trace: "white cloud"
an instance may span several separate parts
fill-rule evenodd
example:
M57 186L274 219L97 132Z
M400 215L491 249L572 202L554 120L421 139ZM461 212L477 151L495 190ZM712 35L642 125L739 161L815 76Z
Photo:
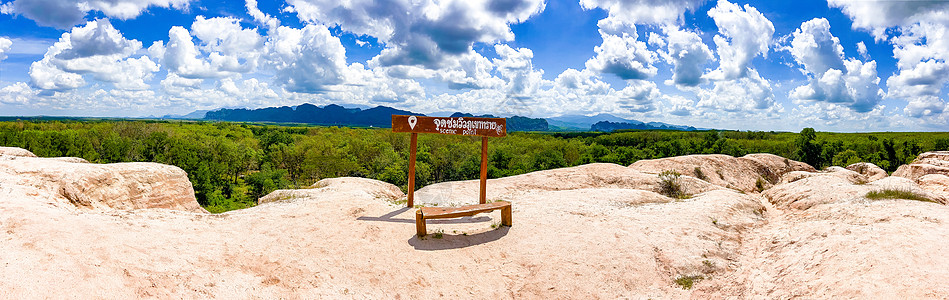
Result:
M720 32L714 39L720 59L720 68L708 76L711 78L727 80L744 77L751 66L752 60L759 54L766 57L770 47L772 37L775 30L773 24L755 8L748 5L742 7L724 0L720 0L715 7L709 10L708 14L714 21Z
M600 33L603 40L602 44L594 48L595 56L585 63L586 68L602 73L613 74L625 80L639 79L639 80L651 77L657 74L657 68L651 64L658 58L655 53L647 49L646 43L638 40L638 35L634 27L630 27L620 35L611 34L601 29Z
M84 17L90 12L100 12L108 17L125 20L137 17L150 7L156 7L180 9L187 9L191 0L100 0L84 1L62 0L16 0L0 4L0 14L21 15L33 20L40 25L65 29L83 22Z
M651 43L668 47L666 51L658 51L659 54L668 62L674 65L672 83L683 86L693 87L703 83L702 76L705 70L704 67L709 61L714 59L713 53L697 34L693 32L669 27L665 29L667 36L664 40L653 34L649 35Z
M495 45L495 49L500 58L493 61L498 71L507 82L505 90L510 96L525 96L535 94L542 81L543 70L534 70L532 62L533 53L530 49L524 48L515 49L503 44Z
M667 107L666 112L673 115L680 116L687 116L692 115L695 111L695 102L679 95L663 95L662 99L667 103Z
M303 29L297 29L283 26L271 31L266 44L267 53L266 57L268 65L276 70L275 82L283 82L287 89L294 92L317 93L326 91L327 86L341 84L346 82L346 65L345 50L338 38L333 36L325 26L319 25L306 25Z
M789 97L794 100L824 101L848 106L857 112L868 112L881 102L885 94L879 86L880 79L877 75L875 60L864 63L855 59L845 59L843 48L840 44L839 39L831 34L829 22L821 17L803 23L792 35L791 46L786 48L799 64L803 66L803 71L810 81L808 85L798 87L791 91Z
M4 37L0 37L0 61L1 61L7 58L7 54L11 48L11 47L13 43L11 40Z
M712 89L699 89L697 93L700 99L698 103L699 107L723 110L729 112L736 112L758 110L773 108L775 104L770 81L761 77L755 69L748 69L746 76L739 79L714 81Z
M949 2L943 1L916 0L906 1L874 0L865 1L845 0L828 0L829 6L839 8L853 20L853 29L868 29L878 41L887 39L886 28L909 25L917 22L931 20L945 20L946 13L949 9Z
M627 24L669 24L680 20L686 11L692 11L700 6L708 0L678 0L674 1L652 0L580 0L581 7L588 10L596 8L600 8L609 12L609 18Z
M263 38L257 33L256 29L246 29L241 26L238 19L230 18L213 18L207 19L202 16L198 16L189 30L179 26L172 27L169 31L169 40L167 45L163 45L160 41L149 47L149 53L162 58L161 62L169 71L188 78L200 78L223 77L250 72L256 69L264 42ZM200 44L195 44L192 36L198 38Z
M630 112L648 112L656 109L655 102L661 95L655 83L651 81L631 80L622 90L616 91L617 103L620 109Z
M27 105L38 93L25 83L21 82L16 83L0 89L0 103L10 105Z
M382 66L401 65L420 65L430 69L439 69L447 57L468 53L475 42L491 43L512 40L514 36L509 25L522 22L546 8L543 0L476 1L454 0L433 2L429 1L418 2L358 0L342 2L333 0L290 0L287 10L296 12L300 19L312 24L339 25L341 29L359 35L374 36L387 46L377 59Z
M145 81L150 80L154 72L159 71L159 66L146 56L132 57L142 48L141 41L125 39L107 20L88 21L85 26L75 27L69 32L63 34L59 41L49 48L43 59L32 64L29 72L33 86L41 89L62 91L77 88L85 84L84 74L91 74L95 79L112 83L115 88L127 90L142 90L150 87Z
M867 47L865 43L861 41L857 43L857 47L858 53L861 57L861 58L865 60L869 60L870 58Z

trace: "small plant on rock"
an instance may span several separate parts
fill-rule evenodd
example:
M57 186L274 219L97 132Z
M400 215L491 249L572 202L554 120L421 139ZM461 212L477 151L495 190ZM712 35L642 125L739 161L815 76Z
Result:
M759 176L756 181L755 186L758 192L761 192L766 189L765 188L766 184L764 179L763 178Z
M704 279L704 277L700 275L696 275L690 276L682 275L680 276L673 281L683 289L688 290L692 288L695 283L703 279Z
M682 190L680 182L680 178L681 174L673 170L667 170L659 173L660 185L660 192L665 195L672 198L679 199L689 198Z
M706 181L708 180L707 176L705 175L700 167L695 167L693 171L696 177L697 178Z

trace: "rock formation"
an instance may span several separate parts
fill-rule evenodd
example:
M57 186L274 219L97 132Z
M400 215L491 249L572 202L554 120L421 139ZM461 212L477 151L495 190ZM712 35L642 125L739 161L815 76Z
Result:
M392 184L361 178L323 179L307 189L275 191L261 199L256 207L219 214L193 213L194 209L134 209L152 207L184 207L195 200L182 170L156 164L92 164L70 159L37 158L24 151L0 147L0 267L0 290L8 298L388 298L769 298L939 298L949 294L949 256L943 255L949 244L949 208L946 204L949 175L931 174L911 179L895 176L872 180L876 173L833 167L819 172L802 163L760 153L739 158L719 155L696 155L638 162L629 167L612 164L593 164L488 180L488 199L512 201L514 226L497 228L499 212L456 219L429 220L429 237L415 237L414 209L404 207L405 194ZM448 206L477 203L478 180L432 184L417 191L417 204ZM678 170L680 188L688 197L672 198L662 194L659 172ZM868 198L868 192L896 189L930 201ZM931 159L925 163L936 166L945 162Z
M928 174L936 174L949 175L949 151L937 151L933 152L928 152L920 154L912 163L900 166L897 170L893 172L892 176L904 177L914 180Z
M747 192L756 192L769 188L779 181L783 174L794 171L815 171L813 167L801 162L790 160L771 154L751 154L738 158L726 155L716 154L709 155L691 155L649 160L641 160L632 164L630 168L646 173L657 174L666 170L673 170L679 173L704 180L715 185Z
M206 212L195 200L193 188L185 172L177 167L153 163L137 163L91 164L80 158L38 158L28 151L20 148L0 148L0 184L32 189L30 192L42 195L57 205L97 211L151 208L162 208L196 212Z

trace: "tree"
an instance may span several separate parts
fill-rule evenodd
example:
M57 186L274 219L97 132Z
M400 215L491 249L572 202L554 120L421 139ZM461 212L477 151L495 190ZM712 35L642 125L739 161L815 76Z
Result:
M816 131L812 128L804 128L801 132L795 143L798 148L796 152L797 159L810 165L816 168L822 167L821 155L822 153L822 145L816 141Z

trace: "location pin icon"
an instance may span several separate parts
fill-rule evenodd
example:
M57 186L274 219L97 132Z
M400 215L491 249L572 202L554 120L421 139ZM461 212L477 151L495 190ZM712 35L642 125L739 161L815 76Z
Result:
M408 122L411 129L414 129L417 123L417 117L415 116L411 116L408 118Z

